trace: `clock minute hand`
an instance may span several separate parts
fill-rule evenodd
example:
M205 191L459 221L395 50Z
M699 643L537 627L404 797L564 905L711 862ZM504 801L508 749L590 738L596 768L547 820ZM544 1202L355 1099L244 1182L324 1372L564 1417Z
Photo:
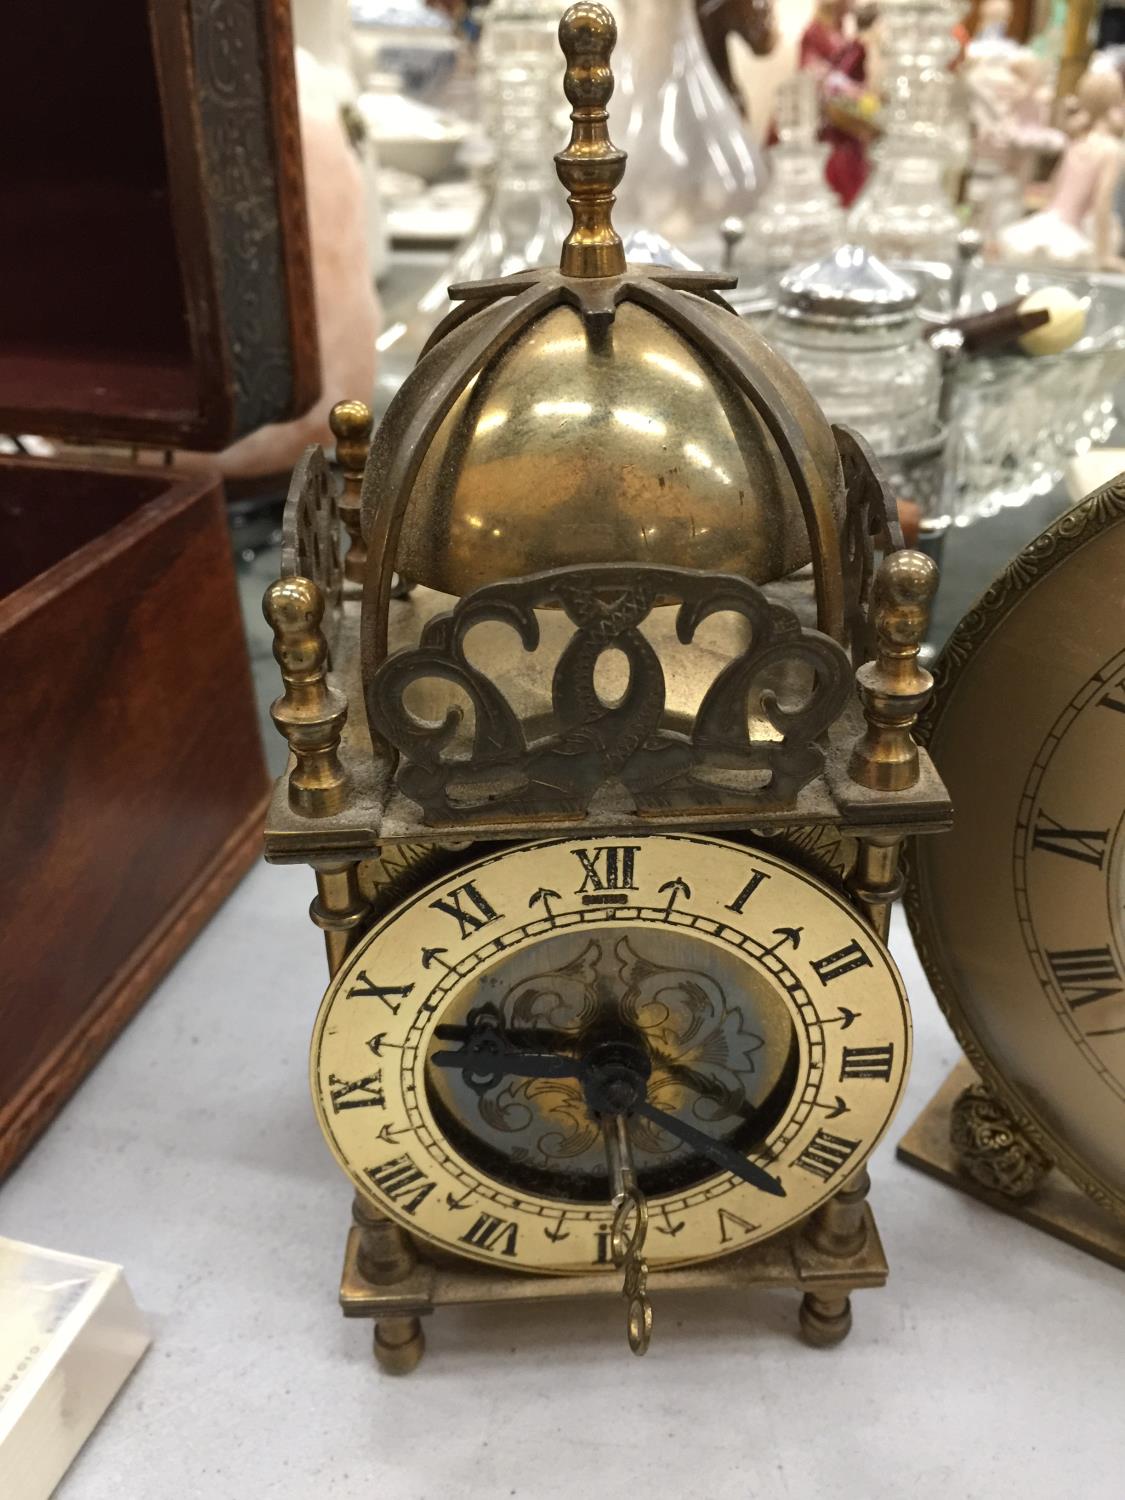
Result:
M636 1102L632 1112L659 1126L688 1144L723 1168L739 1176L760 1190L774 1196L786 1197L785 1188L779 1180L726 1144L712 1138L685 1121L650 1104L647 1099Z

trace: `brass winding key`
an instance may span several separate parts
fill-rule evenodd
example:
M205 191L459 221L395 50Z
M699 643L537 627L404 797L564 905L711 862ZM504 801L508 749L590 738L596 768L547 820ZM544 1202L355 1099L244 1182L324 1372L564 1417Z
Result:
M615 1267L624 1270L623 1295L627 1304L627 1337L632 1352L639 1356L646 1352L650 1344L653 1314L647 1291L648 1266L643 1254L648 1222L647 1201L638 1186L629 1138L627 1119L623 1114L613 1114L604 1120L605 1143L614 1215L611 1232L610 1247Z

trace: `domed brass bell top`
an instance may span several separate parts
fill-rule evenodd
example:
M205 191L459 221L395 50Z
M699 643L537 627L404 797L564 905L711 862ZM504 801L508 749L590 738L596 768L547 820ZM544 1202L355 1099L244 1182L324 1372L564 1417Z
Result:
M803 515L776 445L748 401L706 354L649 310L625 301L604 336L593 340L580 314L568 305L552 308L499 354L458 398L423 461L404 521L398 557L404 576L458 596L487 582L566 564L633 561L739 573L758 583L782 577L809 561L810 547ZM802 427L817 473L832 481L836 457L830 429L794 373L745 326L738 329L746 355L769 374L786 404L807 413ZM716 316L707 303L699 302L700 321ZM427 359L444 355L440 344Z
M574 124L571 143L555 160L576 221L564 247L561 272L539 271L450 291L466 302L444 321L390 409L372 451L364 490L365 532L371 550L385 542L405 578L457 596L496 581L562 565L633 562L732 572L762 584L788 575L814 557L821 578L839 571L838 535L844 507L843 480L833 432L796 373L715 295L726 277L628 266L609 213L625 159L607 139L605 105L613 88L608 58L617 34L612 17L601 4L572 5L560 30ZM413 461L402 462L401 448L414 443ZM409 489L404 509L394 489ZM383 511L382 534L372 519Z

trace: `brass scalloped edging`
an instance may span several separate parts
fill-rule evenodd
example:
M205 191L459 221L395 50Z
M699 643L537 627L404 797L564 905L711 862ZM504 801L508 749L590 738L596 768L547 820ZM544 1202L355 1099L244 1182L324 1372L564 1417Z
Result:
M1125 476L1124 472L1067 511L1022 549L959 623L934 665L934 693L918 727L918 739L928 745L961 677L974 656L1031 588L1055 567L1104 530L1125 519ZM1026 1104L987 1057L961 1009L961 1001L940 960L941 946L930 929L930 914L923 906L922 877L913 843L904 854L905 887L903 904L920 963L955 1037L974 1069L1003 1102L1016 1125L1094 1201L1119 1217L1122 1213L1121 1200L1070 1150L1029 1114Z

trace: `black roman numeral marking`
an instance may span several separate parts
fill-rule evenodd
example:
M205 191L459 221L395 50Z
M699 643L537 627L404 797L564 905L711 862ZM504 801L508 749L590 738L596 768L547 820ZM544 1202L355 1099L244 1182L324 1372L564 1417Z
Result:
M596 1227L596 1263L604 1265L612 1264L611 1241L611 1227L606 1225Z
M844 947L811 963L812 968L823 986L859 967L872 966L870 958L858 941L853 940Z
M761 871L755 871L742 889L732 902L725 908L741 915L746 904L762 882L770 878L767 872Z
M487 1213L481 1213L471 1227L460 1238L461 1242L492 1253L515 1258L517 1250L518 1225Z
M1125 714L1125 681L1112 685L1098 701L1098 706L1104 706L1112 710Z
M635 869L635 856L641 846L620 846L610 845L587 849L575 849L571 851L578 860L584 877L582 885L576 890L585 905L625 905L628 898L619 892L637 889L634 881Z
M412 1216L436 1186L413 1162L408 1155L404 1154L366 1170L366 1174L376 1188Z
M720 1227L721 1243L725 1244L736 1239L736 1234L741 1238L755 1231L759 1226L749 1222L725 1208L719 1208L717 1212Z
M1103 866L1109 830L1068 829L1040 809L1033 833L1033 847L1093 865L1100 870Z
M482 894L474 883L470 881L450 891L448 896L431 902L431 907L455 919L459 926L461 939L465 939L489 923L499 919L500 915ZM462 903L463 899L477 910L465 910Z
M1054 951L1046 955L1057 986L1072 1010L1121 993L1122 978L1108 946L1099 948Z
M875 1079L886 1082L890 1080L893 1063L893 1044L866 1047L844 1046L839 1081L866 1079Z
M381 1086L381 1070L353 1082L342 1080L332 1073L328 1079L330 1095L333 1111L337 1113L344 1109L371 1106L383 1107L385 1103L384 1094Z
M356 976L356 982L346 993L345 998L377 998L385 1004L392 1014L397 1015L400 1009L400 1003L394 1002L388 997L397 996L401 999L408 997L414 988L413 983L402 986L381 986L373 983L365 971L361 969Z
M859 1142L836 1135L820 1128L816 1134L796 1159L794 1164L809 1173L827 1182L844 1166L859 1147Z

